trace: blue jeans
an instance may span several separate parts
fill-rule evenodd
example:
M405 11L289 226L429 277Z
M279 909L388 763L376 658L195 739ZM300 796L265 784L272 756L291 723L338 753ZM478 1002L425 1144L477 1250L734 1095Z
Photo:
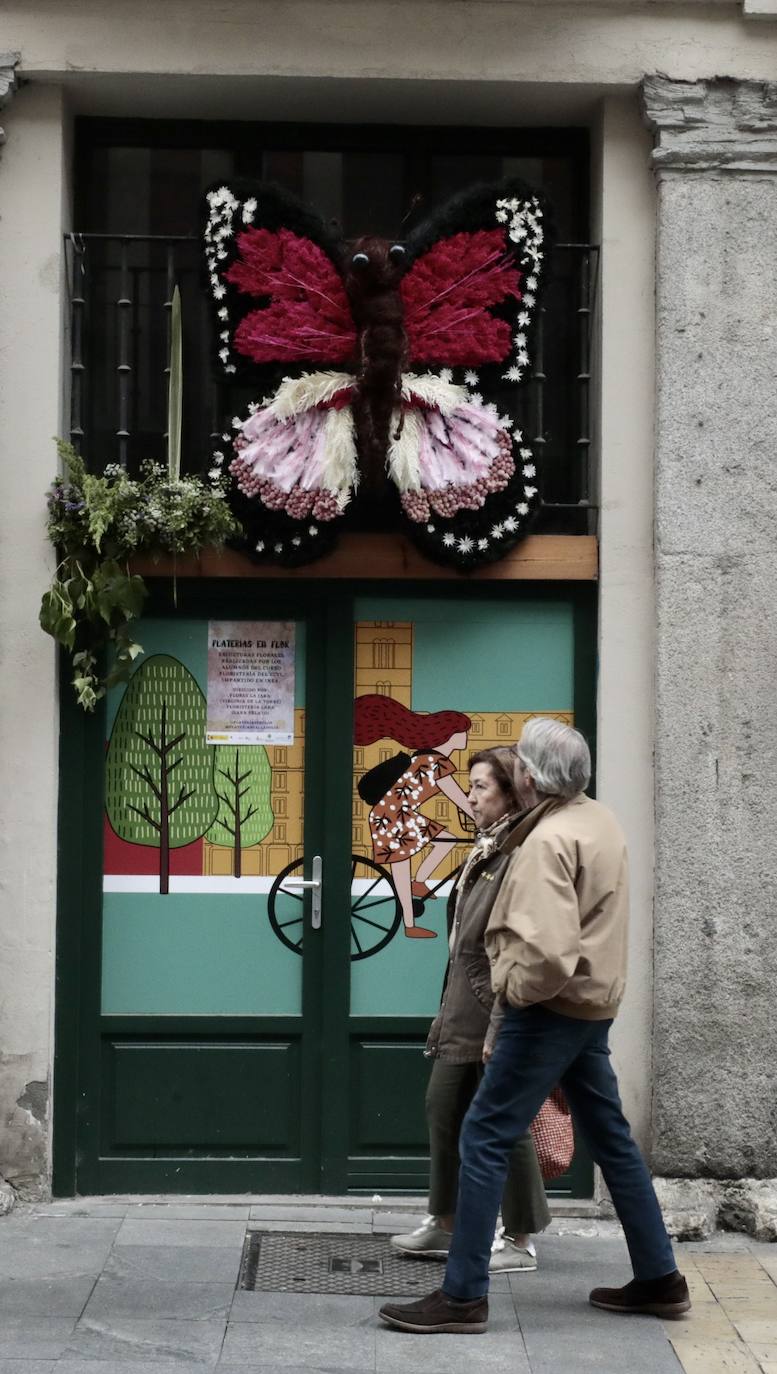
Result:
M482 1082L463 1122L459 1148L461 1161L455 1226L443 1285L446 1296L462 1300L478 1298L488 1292L488 1265L510 1152L517 1137L527 1130L552 1088L560 1083L567 1097L578 1132L602 1172L626 1238L635 1277L646 1281L674 1272L676 1264L650 1176L621 1109L617 1080L609 1058L608 1035L612 1021L589 1021L563 1016L538 1005L527 1009L507 1008L496 1045Z

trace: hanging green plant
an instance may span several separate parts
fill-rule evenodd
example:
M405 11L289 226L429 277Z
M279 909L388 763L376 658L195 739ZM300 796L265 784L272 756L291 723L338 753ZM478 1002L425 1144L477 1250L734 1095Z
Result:
M83 459L68 442L56 441L63 471L49 489L47 531L60 560L50 587L42 599L39 624L71 654L74 675L72 680L79 705L90 712L111 685L128 680L134 659L144 651L132 634L131 623L140 616L147 593L143 577L129 572L128 561L135 554L195 554L205 547L219 547L242 533L226 501L226 483L215 468L206 481L196 476L180 476L182 392L180 299L176 288L172 305L167 451L167 464L146 462L135 480L118 464L108 465L99 476L88 472ZM108 649L108 670L101 675L104 648Z

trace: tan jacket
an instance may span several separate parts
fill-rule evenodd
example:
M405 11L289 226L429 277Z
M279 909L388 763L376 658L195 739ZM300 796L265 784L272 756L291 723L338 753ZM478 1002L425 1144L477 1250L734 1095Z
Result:
M599 1020L614 1017L623 995L626 975L628 908L628 878L625 839L615 817L605 807L582 794L544 814L511 858L486 929L485 942L491 965L493 989L498 998L518 1008L541 1003L550 1010L581 1019Z

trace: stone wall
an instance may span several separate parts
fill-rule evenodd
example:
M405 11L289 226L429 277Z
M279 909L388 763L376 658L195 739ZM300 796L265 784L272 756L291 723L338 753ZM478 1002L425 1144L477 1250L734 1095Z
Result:
M0 1171L22 1197L35 1198L49 1188L58 778L56 661L53 643L37 628L38 609L54 561L45 536L44 492L57 466L53 438L61 429L61 356L63 331L62 236L66 180L64 103L60 89L20 89L1 114L6 136L0 164L0 445L2 449L3 499L0 505L0 757L4 763L0 802ZM2 1189L0 1211L9 1195Z
M721 80L688 84L653 77L644 84L645 113L657 136L653 160L658 179L656 499L656 835L653 1164L661 1175L730 1178L777 1176L777 1019L775 1015L777 892L777 557L777 85Z

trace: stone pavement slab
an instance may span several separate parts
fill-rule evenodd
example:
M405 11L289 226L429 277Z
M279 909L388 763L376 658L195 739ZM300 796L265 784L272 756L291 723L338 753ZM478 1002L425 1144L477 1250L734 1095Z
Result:
M37 1315L9 1315L4 1317L0 1326L0 1358L55 1360L62 1354L67 1346L75 1325L73 1319L49 1317Z
M27 1279L15 1278L0 1280L0 1327L9 1315L36 1314L51 1317L70 1317L75 1321L81 1314L96 1282L96 1276L89 1274L63 1277L58 1279Z
M86 1320L97 1321L118 1316L141 1318L164 1318L200 1321L221 1319L226 1320L234 1294L234 1283L219 1284L168 1280L162 1281L152 1278L120 1278L105 1276L100 1278L89 1299L84 1314Z
M230 1323L225 1337L222 1354L222 1361L250 1368L263 1364L284 1367L301 1365L310 1370L347 1370L362 1373L375 1370L375 1348L376 1334L371 1313L357 1324L299 1323L291 1324L281 1321L259 1323Z
M146 1220L128 1216L121 1222L115 1241L116 1246L132 1245L169 1246L225 1247L242 1246L246 1228L245 1220L200 1220L194 1219L172 1220Z
M301 1327L316 1328L371 1325L374 1313L374 1299L370 1296L310 1293L235 1292L229 1322L249 1323L280 1324L295 1328Z
M154 1279L165 1282L173 1280L195 1283L229 1283L234 1287L238 1279L242 1250L242 1238L230 1247L221 1246L123 1245L113 1248L104 1269L103 1277L135 1279L140 1278Z
M193 1321L162 1319L150 1320L120 1316L100 1319L81 1319L62 1354L69 1359L83 1358L107 1361L162 1361L214 1366L218 1360L223 1345L226 1321Z

